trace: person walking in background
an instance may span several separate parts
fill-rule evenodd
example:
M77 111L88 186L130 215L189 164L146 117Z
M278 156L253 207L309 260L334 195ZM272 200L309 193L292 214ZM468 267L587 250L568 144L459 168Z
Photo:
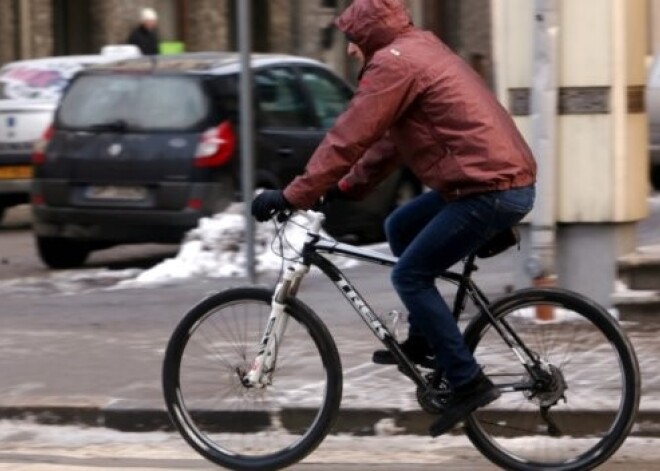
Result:
M444 375L454 392L430 430L433 437L445 433L475 410L497 399L501 393L483 372L465 342L450 309L434 284L437 276L473 252L495 235L516 225L532 208L535 194L536 164L531 152L507 111L502 107L479 75L435 36L414 27L401 0L354 0L334 24L349 38L348 54L359 59L363 65L358 88L347 110L339 117L307 164L305 171L283 190L264 190L252 202L252 213L259 222L266 220L281 210L310 208L325 194L342 194L359 199L400 166L407 166L430 190L394 211L386 221L385 230L392 252L398 259L392 273L393 285L409 312L410 333L401 348L413 361L422 363L434 357L437 375ZM380 352L373 358L380 363L393 363Z
M152 8L145 8L141 10L140 17L140 23L130 34L127 42L129 44L137 46L144 55L155 55L159 54L159 39L157 29L158 15Z

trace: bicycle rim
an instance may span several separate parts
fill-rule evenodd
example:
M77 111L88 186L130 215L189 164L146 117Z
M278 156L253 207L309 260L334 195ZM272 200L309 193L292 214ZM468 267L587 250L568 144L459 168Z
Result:
M190 445L211 461L232 469L278 469L301 459L315 448L328 432L338 408L341 395L341 369L336 348L326 329L309 309L297 301L287 307L289 318L284 336L278 348L277 361L270 385L263 388L248 388L241 382L242 372L248 371L258 352L260 341L269 317L272 292L257 287L226 291L201 303L185 317L170 340L164 365L163 384L167 405L175 425Z
M546 372L544 386L527 387L524 391L521 386L534 384L530 375L493 327L481 316L466 332L468 343L485 372L498 386L519 385L517 392L504 387L501 399L473 413L467 422L467 435L481 452L498 465L515 470L582 470L591 469L604 461L616 451L629 433L638 407L640 385L638 365L630 343L607 312L587 299L572 292L554 289L529 289L496 303L492 310L497 319L507 321L526 347L539 357ZM548 407L546 416L542 413L544 407ZM549 320L539 320L550 315Z

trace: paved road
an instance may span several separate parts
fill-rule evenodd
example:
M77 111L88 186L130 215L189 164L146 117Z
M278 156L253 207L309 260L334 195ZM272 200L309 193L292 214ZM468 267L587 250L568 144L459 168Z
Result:
M0 225L0 280L4 280L28 277L48 277L52 272L42 264L37 255L30 227L30 215L28 205L23 205L8 210L4 219ZM126 268L148 268L160 262L165 258L174 256L178 249L177 245L142 244L122 246L100 251L94 252L85 266L86 269L105 267L115 270Z
M0 341L0 405L70 406L163 408L160 381L162 354L170 334L184 313L207 294L228 286L244 283L243 279L195 280L156 288L116 290L108 289L117 280L97 276L93 270L81 270L77 280L59 279L59 273L33 267L34 259L29 232L10 219L10 228L0 233L0 259L26 260L26 270L40 270L41 275L30 279L0 280L0 295L3 299L0 326L3 335ZM377 367L370 363L371 352L380 346L342 297L326 279L311 275L306 281L300 296L318 312L336 338L345 370L344 405L387 405L410 411L418 409L410 384L391 367ZM660 370L656 370L658 324L653 323L626 325L633 336L644 377L642 407L660 410ZM388 270L364 266L350 270L350 277L365 294L376 312L404 309L391 289ZM483 261L476 279L490 293L503 293L512 282L512 259L509 254ZM0 265L0 271L13 272L13 268ZM127 255L128 259L143 253L139 251ZM272 276L261 279L265 283L272 283ZM108 253L107 257L118 257L117 253ZM158 257L148 253L146 259Z
M184 312L208 293L242 280L199 280L151 289L107 290L114 281L91 277L78 280L75 287L41 267L34 254L29 233L24 224L11 222L0 233L0 293L3 300L0 321L0 407L43 406L70 406L76 410L98 407L163 407L160 386L160 370L163 350L169 335ZM76 441L74 430L53 428L62 441L47 442L42 436L22 429L0 439L0 469L36 471L123 469L135 470L164 469L216 469L196 457L177 435L161 443L102 438L98 443ZM356 317L340 295L323 278L312 276L306 280L302 297L319 312L337 337L346 373L344 400L345 405L389 404L406 409L417 408L409 383L401 379L394 368L379 368L369 363L370 352L378 345L360 324L358 338L343 334L356 331ZM467 444L448 450L446 442L432 441L425 437L413 437L420 441L397 448L404 438L376 439L375 445L366 446L366 439L330 437L339 440L335 448L315 453L309 461L296 468L304 471L340 469L357 470L372 469L392 471L424 469L494 469ZM660 369L656 365L660 350L657 340L660 329L657 325L627 325L633 334L644 378L642 406L660 410ZM351 278L368 293L376 312L401 307L390 287L387 270L375 275L373 269L351 269ZM631 443L634 448L624 447L606 470L658 469L660 442L635 438ZM149 264L172 252L172 248L131 246L98 254L97 266L108 264L121 268L139 263ZM490 293L502 293L511 282L511 258L503 256L483 263L477 278ZM34 277L12 285L11 280L18 275ZM644 240L652 240L654 233L646 231ZM93 437L93 428L83 433Z

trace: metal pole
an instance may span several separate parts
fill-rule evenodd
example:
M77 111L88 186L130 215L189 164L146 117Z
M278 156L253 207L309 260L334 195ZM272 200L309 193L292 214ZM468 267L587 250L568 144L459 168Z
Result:
M531 104L533 139L532 146L538 164L537 201L532 215L531 228L531 255L527 262L528 273L533 279L535 285L541 286L554 284L556 249L556 160L557 150L556 137L558 102L558 45L559 39L558 0L535 0L534 15L534 76L531 94Z
M246 248L246 275L251 283L256 283L255 260L255 222L251 215L250 208L254 193L254 135L253 96L251 64L251 1L238 0L237 18L241 69L240 80L240 137L241 159L241 178L245 220Z

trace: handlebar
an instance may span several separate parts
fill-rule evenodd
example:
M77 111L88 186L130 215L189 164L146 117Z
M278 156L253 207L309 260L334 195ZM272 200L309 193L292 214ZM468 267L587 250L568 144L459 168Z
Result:
M273 217L277 222L282 223L286 222L290 219L297 215L299 215L306 219L306 228L308 232L315 235L319 235L322 225L325 220L325 214L311 210L285 210L276 213Z

